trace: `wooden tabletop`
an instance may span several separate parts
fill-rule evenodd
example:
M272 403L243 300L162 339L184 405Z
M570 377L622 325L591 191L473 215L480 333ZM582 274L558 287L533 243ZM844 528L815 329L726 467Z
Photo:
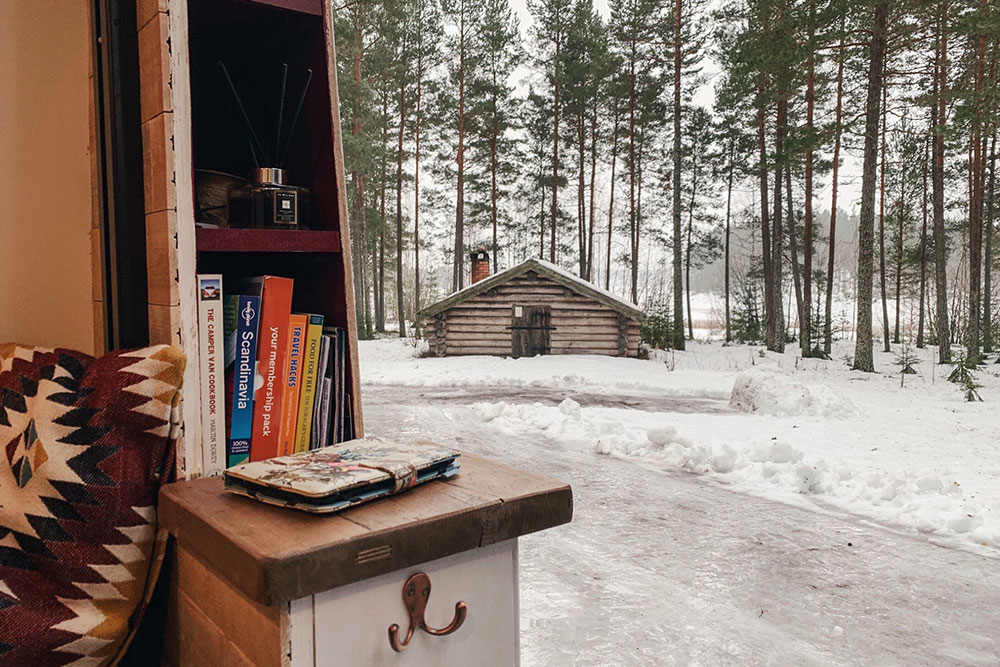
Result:
M181 546L194 554L249 598L270 606L354 582L569 522L573 511L572 490L567 484L476 456L462 454L460 472L451 479L428 482L396 496L385 498L331 515L319 515L272 506L224 491L220 476L165 485L160 494L160 519Z

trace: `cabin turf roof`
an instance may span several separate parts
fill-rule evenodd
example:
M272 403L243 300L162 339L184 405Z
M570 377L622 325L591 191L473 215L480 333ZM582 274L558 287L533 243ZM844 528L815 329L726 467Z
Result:
M636 306L549 262L535 258L531 258L516 266L492 275L420 310L418 316L422 318L432 317L457 305L468 299L486 292L519 276L532 272L549 279L580 295L593 300L631 319L639 321L643 320L643 313Z

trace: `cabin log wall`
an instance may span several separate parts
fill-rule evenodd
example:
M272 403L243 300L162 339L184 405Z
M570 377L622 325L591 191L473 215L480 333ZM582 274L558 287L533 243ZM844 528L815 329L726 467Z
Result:
M548 305L551 309L551 325L556 328L550 332L552 354L594 354L635 357L638 353L639 323L610 308L549 279L532 273L517 276L483 293L464 300L430 320L427 335L431 353L437 356L485 355L510 356L512 343L510 327L513 306Z

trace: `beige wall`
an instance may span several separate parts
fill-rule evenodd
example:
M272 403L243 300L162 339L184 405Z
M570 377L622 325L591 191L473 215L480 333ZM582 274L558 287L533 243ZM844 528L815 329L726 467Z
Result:
M88 77L90 68L88 3L77 0L0 0L0 241L0 340L73 348L89 352L94 350L94 310L90 257L91 205L91 177L89 115L90 85Z

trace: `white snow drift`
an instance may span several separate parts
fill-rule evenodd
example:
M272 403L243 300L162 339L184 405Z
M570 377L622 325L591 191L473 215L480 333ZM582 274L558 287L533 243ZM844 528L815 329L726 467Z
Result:
M890 354L879 354L875 364L883 373L854 373L841 361L801 360L792 355L760 354L758 348L695 344L660 361L572 356L511 360L488 358L415 359L397 340L362 344L362 376L366 384L496 387L497 401L471 405L471 415L514 435L541 432L559 446L705 474L740 491L798 504L809 500L926 533L960 537L981 546L1000 548L1000 427L995 416L1000 396L1000 366L989 366L979 373L985 403L965 403L959 390L942 378L948 371L932 364L934 349L920 351L919 375L909 376L901 389ZM601 406L602 396L687 397L716 407L711 411L664 412ZM517 399L521 387L548 387L562 404L526 403ZM585 406L571 397L575 392L591 395Z

